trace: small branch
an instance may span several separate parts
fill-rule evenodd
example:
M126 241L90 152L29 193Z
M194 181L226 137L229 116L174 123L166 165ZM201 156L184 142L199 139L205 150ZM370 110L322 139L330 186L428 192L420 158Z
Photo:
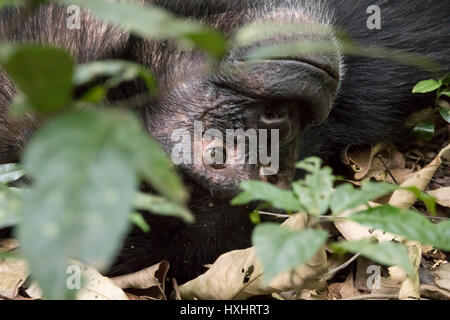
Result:
M260 215L273 216L278 218L287 219L291 217L291 215L283 214L279 214L271 213L267 212L259 211L258 212Z
M181 295L177 281L175 278L172 278L173 290L174 288L175 295L175 299L178 300L182 300Z
M399 300L398 295L379 294L366 294L368 295L363 295L359 296L351 297L343 299L338 299L341 300L366 300L375 299L379 300L384 299L392 299Z
M346 268L347 267L361 255L359 252L358 254L356 254L350 259L348 261L325 274L322 278L328 280L338 272Z
M391 172L389 168L388 168L381 155L376 156L379 158L389 175L392 179L394 183L398 185L399 184Z

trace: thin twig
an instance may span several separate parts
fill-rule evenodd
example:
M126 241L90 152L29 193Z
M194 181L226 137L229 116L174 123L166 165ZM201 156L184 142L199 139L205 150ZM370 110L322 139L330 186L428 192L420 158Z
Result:
M398 295L379 294L366 294L368 295L364 295L340 299L338 300L363 300L378 299L376 300L385 299L394 299L398 300L399 299Z
M358 254L356 254L350 259L348 261L325 274L322 278L323 279L327 279L327 280L333 276L338 272L346 268L347 267L361 255L359 252Z
M292 217L291 215L283 214L270 213L268 212L259 211L257 212L261 215L272 216L279 218L286 219Z
M395 184L399 184L391 172L389 168L388 168L381 155L376 156L379 158L383 165Z

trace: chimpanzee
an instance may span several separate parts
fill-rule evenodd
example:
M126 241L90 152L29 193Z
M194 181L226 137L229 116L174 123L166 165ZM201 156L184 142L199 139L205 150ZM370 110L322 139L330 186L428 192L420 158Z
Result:
M221 253L249 246L252 226L248 217L251 207L230 207L230 199L239 192L238 183L250 179L260 179L287 188L295 175L295 164L299 159L315 155L321 157L332 166L338 163L337 153L346 146L368 144L384 141L401 141L405 136L405 119L416 110L428 106L433 100L433 95L413 96L410 90L418 81L438 76L393 60L341 55L339 41L334 30L342 31L359 45L374 45L422 55L437 60L444 75L450 68L450 0L419 1L415 0L200 0L139 0L158 5L181 17L200 20L231 37L237 29L251 23L285 23L302 25L298 33L272 36L230 49L218 68L208 69L208 60L202 51L176 46L173 41L141 39L118 28L107 26L83 12L80 31L66 29L67 10L55 5L43 5L19 24L13 34L6 31L19 12L15 9L4 9L0 14L0 39L50 44L67 48L80 63L99 59L118 58L139 62L150 69L156 77L160 94L141 106L141 113L147 129L169 155L173 148L172 132L176 129L193 130L195 121L201 121L204 126L220 129L280 129L280 163L278 173L269 176L262 174L263 164L217 165L213 163L181 164L178 169L191 193L190 207L196 217L194 225L186 225L177 219L148 216L152 231L147 235L138 230L131 232L110 274L116 275L134 271L165 259L171 262L174 276L182 283L204 271L203 265L214 261ZM5 112L17 89L0 69L0 164L19 160L21 148L39 124L31 115L19 120L10 120ZM245 57L256 48L269 44L280 44L293 39L332 40L336 48L326 53L308 54L250 61ZM141 94L146 88L139 81L118 88L112 95L114 100ZM379 25L374 28L367 26L375 5L379 10ZM215 146L209 152L215 153L226 145ZM319 28L326 31L319 34L307 31Z

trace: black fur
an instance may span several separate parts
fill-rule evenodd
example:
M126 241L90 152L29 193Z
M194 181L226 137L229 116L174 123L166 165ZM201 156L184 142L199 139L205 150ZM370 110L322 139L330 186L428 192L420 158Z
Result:
M206 60L204 54L195 50L181 50L170 41L149 41L140 39L118 29L109 27L102 29L103 24L83 14L82 30L76 31L64 29L66 10L53 6L45 6L21 24L13 35L4 33L17 11L8 9L0 12L0 40L33 41L67 47L80 62L109 58L121 58L139 62L153 70L162 92L159 99L149 101L142 106L142 113L148 130L167 152L171 151L170 133L176 128L183 127L192 129L193 120L201 120L220 129L252 127L255 118L266 108L281 105L296 106L295 116L301 119L295 126L301 131L298 139L281 149L284 161L275 184L287 186L294 176L293 165L299 158L314 155L321 156L331 165L336 164L338 151L349 145L368 144L383 141L402 141L405 136L404 120L413 112L430 104L434 97L413 95L410 90L418 81L437 76L416 68L385 60L356 57L343 57L345 73L340 76L339 89L330 114L323 124L314 126L328 109L336 92L337 83L323 73L311 75L291 64L270 64L258 66L247 74L234 74L218 71L211 75L201 72ZM162 6L179 16L198 19L231 35L235 28L258 19L264 19L276 10L288 9L277 19L295 21L302 18L308 23L326 23L344 30L357 42L364 45L375 45L422 54L439 61L443 74L449 72L450 0L419 1L415 0L326 0L322 1L304 0L157 0L152 2ZM180 171L192 193L191 207L197 218L196 224L188 226L176 219L155 217L148 218L153 230L148 236L135 229L128 239L124 249L111 273L115 275L137 270L164 259L169 259L173 266L173 273L181 283L204 271L202 264L212 263L217 256L224 252L249 246L252 226L248 219L249 207L232 208L228 205L230 197L237 192L235 185L242 180L259 178L257 169L249 166L229 168L220 172L203 167L181 166ZM16 91L10 80L0 70L0 163L19 159L21 147L39 124L31 115L17 123L7 118L6 109ZM382 12L382 30L366 29L367 6L378 4ZM123 86L110 95L112 99L124 98L143 93L145 89L141 82ZM337 53L315 58L336 71L339 62ZM224 60L224 65L235 67L242 57L242 51L236 50ZM284 81L281 75L294 76L294 81ZM304 13L301 18L295 17L298 12ZM270 39L275 43L282 39ZM276 66L278 73L270 66Z

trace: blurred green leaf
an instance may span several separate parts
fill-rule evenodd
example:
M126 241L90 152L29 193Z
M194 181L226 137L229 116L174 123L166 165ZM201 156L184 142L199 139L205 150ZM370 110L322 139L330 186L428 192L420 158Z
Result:
M21 6L25 4L25 3L29 1L30 0L0 0L0 10L2 7L11 6Z
M252 242L256 249L257 255L261 260L264 270L264 280L268 283L275 277L283 272L297 267L306 263L313 258L326 241L328 235L326 231L309 229L300 231L293 231L288 228L272 223L264 223L255 227L252 238Z
M421 139L421 140L428 141L432 139L435 133L435 124L431 122L427 121L422 121L416 125L413 130L417 137Z
M427 93L435 91L441 87L443 83L433 79L428 79L430 80L425 80L420 82L415 85L412 92L415 93Z
M353 56L358 56L377 59L383 59L397 62L406 65L416 66L431 71L439 71L439 65L434 61L425 56L417 54L376 46L360 46L347 39L343 39L340 43L339 49L336 45L336 42L332 40L306 40L289 42L270 46L260 47L250 52L246 59L251 60L255 60L272 58L289 57L301 55L316 54L337 54L338 51L344 55Z
M370 201L380 197L388 194L398 189L398 186L391 184L385 183L381 183L365 182L360 189L355 189L353 185L349 184L344 184L337 187L335 191L332 195L331 202L331 209L334 215L336 215L346 210L353 209Z
M180 177L177 175L173 164L157 143L146 134L140 127L136 125L128 127L121 136L122 144L126 146L128 151L133 157L130 161L134 164L140 176L159 192L173 202L184 205L188 198L187 192Z
M25 174L20 165L16 164L6 164L4 165L0 165L0 184L7 184L18 180L24 176Z
M448 123L450 123L450 109L448 108L439 108L439 110L440 114L444 120Z
M414 275L414 269L409 259L408 252L405 246L401 244L392 241L379 243L370 239L364 239L362 240L349 242L347 241L343 241L331 244L331 248L334 250L355 253L359 253L363 256L383 265L390 266L400 266L409 275Z
M21 190L0 185L0 229L13 226L19 223L20 219L21 197Z
M176 203L168 201L168 200L162 197L156 196L150 194L138 193L135 199L134 207L139 210L145 210L155 214L166 216L172 216L177 217L182 219L186 222L191 223L194 221L194 217L190 211L184 207Z
M77 66L73 79L74 84L78 86L87 84L98 77L102 76L110 78L106 83L107 88L112 88L120 84L120 83L133 80L139 77L143 79L149 91L156 91L156 83L154 77L149 71L139 64L127 61L117 60L103 60L80 65Z
M74 66L72 58L67 52L60 49L35 45L22 45L10 47L3 45L3 49L0 55L0 62L26 96L35 110L43 113L54 112L68 106L72 99L73 89L72 82L73 70Z
M91 88L78 99L81 102L85 102L94 104L98 104L105 100L107 97L107 90L104 86L100 85L98 85Z
M435 225L422 215L414 211L401 209L391 206L381 206L364 211L359 212L354 214L349 217L350 220L375 229L379 229L405 238L409 240L417 241L424 244L432 245L443 250L450 250L450 224L447 223L441 226L440 224Z
M214 58L221 58L225 52L227 46L225 38L218 32L197 22L184 19L180 19L159 7L146 3L145 6L134 3L124 2L116 2L97 0L60 0L60 2L70 5L78 5L90 10L97 17L104 21L124 28L145 38L152 38L156 39L167 38L175 39L195 45L199 48L205 50Z
M42 288L46 298L53 299L69 298L70 295L66 288L66 263L69 258L76 258L101 270L110 265L128 230L129 218L138 184L136 172L132 160L133 155L127 152L120 136L128 131L128 127L136 125L133 117L116 112L94 111L83 110L76 112L70 112L49 122L36 134L27 147L24 156L24 167L34 180L34 188L25 194L22 223L18 226L18 237L34 278Z
M140 228L144 233L149 233L151 229L150 227L141 213L135 212L136 213L132 213L130 217L130 221Z
M234 198L231 202L232 205L242 205L247 204L253 201L263 201L268 203L272 206L279 209L295 211L296 212L301 210L300 204L298 200L295 196L292 191L284 190L278 188L268 183L263 182L259 181L245 181L240 184L240 187L244 190L241 194Z
M431 214L434 215L436 214L436 199L432 196L425 192L414 186L411 186L407 187L401 187L398 189L406 190L412 192L416 198L423 202Z

